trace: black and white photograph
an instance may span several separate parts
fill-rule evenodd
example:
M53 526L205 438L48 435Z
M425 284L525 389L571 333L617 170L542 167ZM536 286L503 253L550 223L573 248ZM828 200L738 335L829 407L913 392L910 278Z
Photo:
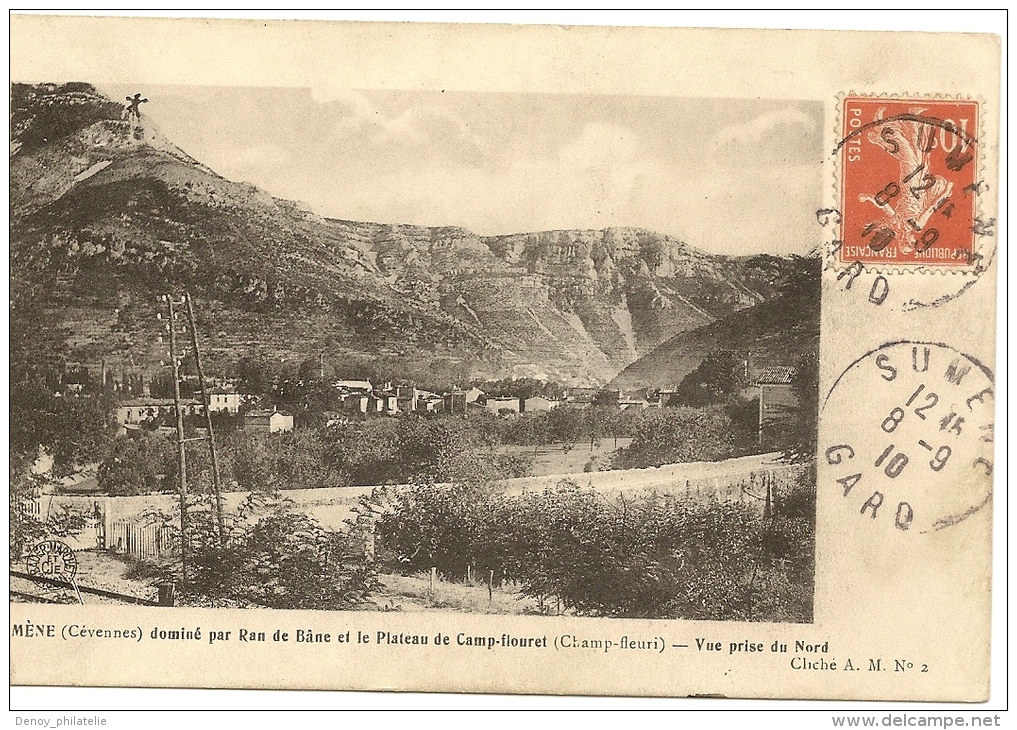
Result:
M812 621L820 289L815 233L822 107L810 102L610 96L116 85L63 78L50 83L14 83L11 92L11 548L13 601L122 602L211 607L486 613L798 622ZM75 568L41 550L57 540Z

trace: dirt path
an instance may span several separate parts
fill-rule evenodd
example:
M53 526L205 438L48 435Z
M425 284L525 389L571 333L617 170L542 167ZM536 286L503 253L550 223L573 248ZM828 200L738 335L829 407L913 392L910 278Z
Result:
M125 577L128 567L124 562L105 552L88 550L74 552L79 565L75 579L78 585L114 592L147 600L156 600L158 591L149 583ZM26 579L11 577L11 590L62 602L77 602L77 597L72 589L45 586ZM81 592L81 598L85 605L98 604L123 604L114 599ZM25 573L23 566L16 569ZM17 597L11 600L29 600Z

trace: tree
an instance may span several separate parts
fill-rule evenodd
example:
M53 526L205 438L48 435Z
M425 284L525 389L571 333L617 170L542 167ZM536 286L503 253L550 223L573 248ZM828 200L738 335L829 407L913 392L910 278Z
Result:
M39 480L30 475L29 470L32 462L25 459L18 459L12 455L9 465L10 515L9 519L10 561L14 563L22 558L25 547L45 535L45 525L29 510L29 505L39 494Z
M117 439L111 447L107 456L100 464L97 476L99 489L106 494L113 496L126 496L150 493L166 487L162 479L163 475L168 475L168 488L172 490L177 470L173 445L168 439L152 434L143 433L133 437Z
M321 361L317 358L307 358L300 363L297 374L299 380L305 383L318 382L321 378Z
M647 412L635 423L632 444L618 452L615 463L622 468L639 468L694 461L712 461L727 458L732 455L734 444L730 418L722 407L706 408L678 408L656 409Z
M35 458L41 445L54 457L54 471L58 474L70 473L77 466L100 459L114 438L113 405L109 397L88 395L76 396L55 395L41 384L26 384L11 398L10 452Z
M301 428L267 440L265 444L272 460L272 467L278 487L282 489L301 489L320 488L338 486L339 475L330 467L325 454L325 443L315 430Z
M728 402L748 385L744 361L733 352L725 351L707 355L699 365L682 380L676 392L676 404L697 407Z
M235 374L243 392L261 395L269 395L278 377L278 372L271 362L264 358L247 355L240 359L235 366Z
M372 418L359 422L342 422L331 427L324 433L326 462L339 473L341 479L349 484L368 485L390 483L398 480L400 465L394 460L399 441L398 424L395 419Z
M558 407L548 412L547 417L548 432L551 441L562 445L563 450L567 453L575 446L577 442L583 439L585 432L585 418L581 410L567 407Z
M809 461L814 459L817 450L819 395L819 359L818 350L809 350L802 354L797 364L797 371L792 386L798 405L795 417L789 426L788 443L785 453L795 461Z
M81 513L67 507L47 513L44 518L33 506L39 506L37 501L48 478L44 475L31 474L30 468L34 459L12 454L9 464L9 560L12 566L24 557L26 549L39 540L48 537L60 538L77 534L84 528L86 521Z
M39 380L27 379L11 392L9 437L9 557L12 562L20 560L25 548L40 538L48 536L61 537L78 532L84 524L82 516L66 511L40 518L34 507L47 476L31 474L31 468L43 449L53 457L53 473L57 475L71 472L76 466L99 458L113 438L113 427L109 402L106 398L89 396L73 397L56 395Z
M231 468L233 479L240 490L261 493L273 492L278 486L268 446L268 439L243 432L235 432L223 440L223 451L226 456L227 465Z

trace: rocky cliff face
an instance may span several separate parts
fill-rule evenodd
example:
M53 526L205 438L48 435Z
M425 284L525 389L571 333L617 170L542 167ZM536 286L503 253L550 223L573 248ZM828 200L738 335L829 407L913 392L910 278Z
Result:
M676 335L630 364L613 379L609 387L618 389L661 388L675 387L711 353L730 352L747 361L750 368L771 365L797 365L807 353L818 357L820 330L821 271L819 258L799 259L784 290L774 297L691 330Z
M407 377L452 365L460 375L543 377L575 384L604 384L630 363L671 338L773 297L788 280L792 262L772 256L734 258L710 255L671 237L639 229L554 231L483 237L459 228L430 228L324 219L254 187L225 180L165 139L149 120L124 120L121 107L82 83L12 87L11 225L12 315L28 327L44 318L53 326L53 344L71 361L156 363L162 353L155 314L159 294L188 289L198 301L215 368L250 352L290 358L360 354L383 357Z

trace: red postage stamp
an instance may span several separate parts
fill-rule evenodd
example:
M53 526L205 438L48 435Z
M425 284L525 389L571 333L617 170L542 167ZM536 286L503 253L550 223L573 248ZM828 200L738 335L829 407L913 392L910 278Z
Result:
M976 182L978 105L975 101L928 99L846 97L842 105L843 139L840 145L842 164L841 204L842 218L840 260L845 263L939 266L968 266L976 260L976 202L980 184Z

